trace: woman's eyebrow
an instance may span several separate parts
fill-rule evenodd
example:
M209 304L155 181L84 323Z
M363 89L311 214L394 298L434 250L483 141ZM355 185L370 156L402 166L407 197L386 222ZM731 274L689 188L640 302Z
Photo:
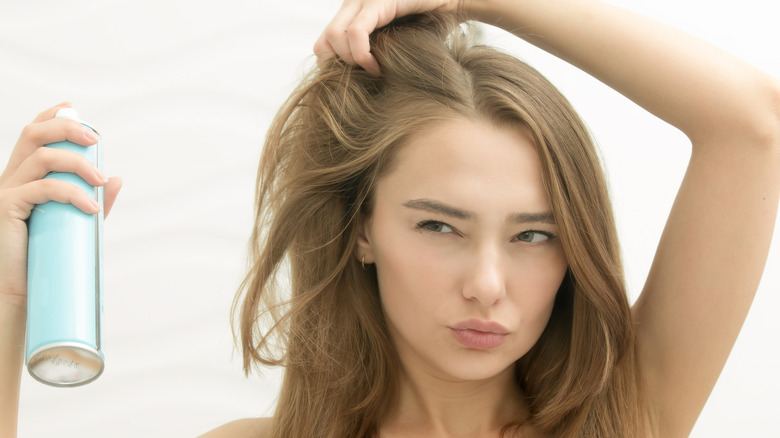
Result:
M554 215L550 212L544 212L542 213L522 213L514 214L510 216L510 222L519 224L526 223L544 223L556 225L556 221Z
M464 210L433 200L432 199L419 199L411 200L403 204L406 207L419 210L442 214L446 216L464 220L474 220L477 215L470 211ZM508 221L511 223L541 223L556 224L554 216L551 212L543 212L541 213L518 213L510 215Z
M447 216L465 220L470 220L474 219L476 215L472 212L466 211L435 201L428 199L415 199L402 204L409 208L443 214Z

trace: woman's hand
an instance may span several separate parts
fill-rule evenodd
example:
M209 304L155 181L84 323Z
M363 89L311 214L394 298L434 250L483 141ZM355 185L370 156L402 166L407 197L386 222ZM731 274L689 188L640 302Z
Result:
M121 180L117 178L108 179L94 164L78 153L41 146L65 140L84 146L95 144L99 138L77 121L54 118L57 110L71 105L64 103L42 112L29 126L25 127L12 153L6 168L0 177L0 436L16 436L16 428L25 333L27 293L26 289L27 269L27 228L26 221L35 205L51 201L72 204L85 213L94 214L100 211L100 207L81 189L69 183L50 178L41 179L51 171L75 173L92 186L104 186L104 206L106 215L111 208L121 186Z
M358 65L374 75L380 75L380 68L369 47L369 35L376 29L386 25L395 19L411 14L438 11L456 12L461 9L461 3L465 0L344 0L341 8L314 45L314 52L320 64L335 55L351 65Z
M51 171L75 173L93 186L104 186L105 214L110 210L121 186L121 181L117 178L107 179L95 165L81 155L68 151L41 147L44 145L65 140L84 146L95 144L99 139L92 130L86 128L77 121L53 118L58 110L70 105L65 103L46 110L24 129L12 153L6 168L0 177L0 299L22 304L26 302L27 219L35 205L51 201L72 204L85 213L95 215L101 208L82 190L68 183L54 179L41 179Z

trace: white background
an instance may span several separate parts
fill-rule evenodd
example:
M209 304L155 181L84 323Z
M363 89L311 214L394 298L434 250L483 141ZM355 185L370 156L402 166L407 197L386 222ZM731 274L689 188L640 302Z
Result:
M281 374L274 369L245 379L232 340L228 310L244 271L246 242L251 230L255 171L265 131L274 113L306 67L312 65L311 46L340 3L336 0L265 1L135 0L4 0L0 8L0 162L3 166L22 127L44 109L67 99L104 135L106 173L123 177L126 184L105 228L105 287L106 372L95 383L77 389L53 389L23 376L19 437L192 437L236 418L271 414ZM642 284L689 155L689 144L681 134L577 70L501 33L488 30L486 42L502 46L537 67L565 92L590 126L604 154L616 206L630 292L634 298ZM780 437L779 309L780 250L775 243L756 300L735 349L692 437ZM780 77L779 30L771 1L747 0L740 1L616 0L622 5L654 16L689 31Z

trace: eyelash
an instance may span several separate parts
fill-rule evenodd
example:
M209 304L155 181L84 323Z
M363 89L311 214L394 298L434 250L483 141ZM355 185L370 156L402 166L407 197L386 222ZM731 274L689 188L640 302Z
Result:
M552 240L556 238L556 235L548 232L537 230L528 230L515 235L515 239L516 238L523 234L530 233L541 235L547 237L541 241L532 241L518 240L518 241L534 245L542 245L548 243Z
M549 232L538 230L527 230L513 236L513 241L521 242L532 245L543 245L558 237L554 234ZM434 234L443 234L456 233L453 227L443 222L435 220L426 220L418 223L416 226L418 230L428 232ZM544 236L547 238L545 240L537 241L515 240L521 235L526 234L527 233L532 233ZM434 225L440 227L449 227L452 231L445 232L434 230L428 227Z
M434 220L425 220L417 224L417 228L422 231L426 231L437 234L441 234L445 232L434 230L428 227L432 225L436 225L441 227L445 226L449 228L454 232L454 228L447 224L443 222Z

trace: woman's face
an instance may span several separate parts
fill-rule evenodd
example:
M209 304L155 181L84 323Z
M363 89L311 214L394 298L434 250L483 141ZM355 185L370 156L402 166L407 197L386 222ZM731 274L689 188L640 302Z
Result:
M558 232L543 185L538 157L529 135L523 129L498 127L488 122L458 118L432 127L411 138L399 151L389 171L377 182L371 215L364 221L357 251L357 257L376 265L380 295L391 337L404 366L451 380L477 380L492 377L504 371L531 348L540 336L550 316L556 294L568 266L558 236Z

